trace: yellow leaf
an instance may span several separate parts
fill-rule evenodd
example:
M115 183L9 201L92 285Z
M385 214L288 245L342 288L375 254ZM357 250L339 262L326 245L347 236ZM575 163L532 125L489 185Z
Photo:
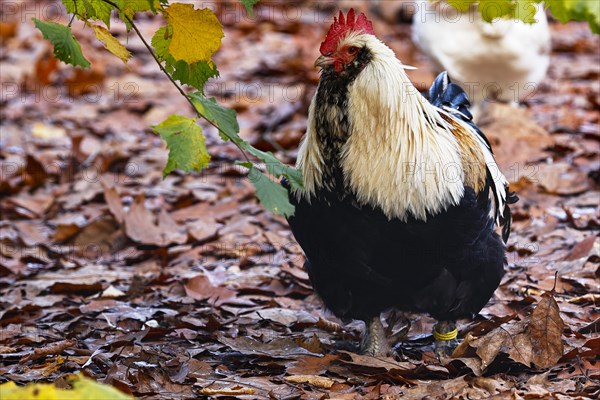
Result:
M173 30L172 40L169 46L169 50L172 56L177 60L183 60L189 64L201 61L209 62L213 54L220 46L222 37L224 36L221 24L213 12L209 9L195 10L192 4L173 3L166 11L166 17Z
M131 53L126 49L124 45L119 42L109 31L101 26L97 25L93 25L94 32L97 39L101 41L105 46L106 49L126 63L131 56Z
M79 375L71 376L69 380L73 387L72 389L66 389L56 388L54 384L50 383L33 383L23 386L18 386L13 382L7 382L0 385L0 400L20 400L24 399L33 400L95 400L100 399L123 400L134 400L131 396L126 395L115 388L111 386L98 383L90 379Z
M67 133L65 129L61 127L57 127L45 124L40 122L35 122L32 128L32 135L37 138L49 140L55 140L63 138L67 136Z
M40 383L23 386L18 386L12 382L8 382L0 385L0 398L3 400L19 400L23 399L48 400L58 400L59 397L53 384Z

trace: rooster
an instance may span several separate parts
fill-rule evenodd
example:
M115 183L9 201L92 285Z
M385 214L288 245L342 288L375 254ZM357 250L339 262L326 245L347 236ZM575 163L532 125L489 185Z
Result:
M427 0L421 0L416 3L416 11L413 17L412 37L415 43L432 61L437 72L446 70L452 79L466 90L477 109L483 100L499 101L515 105L532 94L546 74L549 64L551 41L547 18L542 4L532 5L533 18L538 22L532 24L508 19L498 19L490 23L484 21L477 10L477 5L472 6L468 12L461 13L443 1L437 0L429 4Z
M511 216L508 204L516 201L516 196L508 191L507 182L495 164L489 142L470 120L469 103L463 90L449 81L446 74L439 75L431 90L429 102L412 85L395 53L376 37L371 23L364 14L357 15L352 8L345 17L341 11L328 31L315 64L322 71L318 88L309 108L308 128L299 150L297 166L303 173L303 188L294 190L284 181L290 200L296 207L294 216L288 219L292 232L306 255L305 267L315 290L329 310L344 320L357 319L365 321L367 327L361 347L363 353L378 356L391 355L391 348L379 315L387 309L427 313L439 320L434 329L437 348L446 351L457 334L456 319L476 315L492 296L504 273L505 245L494 229L495 222L502 226L504 241L509 237Z

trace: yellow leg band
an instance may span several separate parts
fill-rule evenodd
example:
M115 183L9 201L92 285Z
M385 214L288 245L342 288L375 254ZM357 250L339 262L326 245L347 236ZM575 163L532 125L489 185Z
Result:
M458 329L456 328L453 330L449 332L445 333L442 333L438 332L434 327L433 334L433 335L436 341L449 341L455 339L458 335Z

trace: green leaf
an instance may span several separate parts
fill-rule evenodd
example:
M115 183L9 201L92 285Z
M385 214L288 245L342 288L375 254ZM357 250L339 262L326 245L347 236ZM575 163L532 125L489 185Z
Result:
M472 5L476 4L481 15L484 20L490 22L496 18L510 18L520 20L529 23L536 23L535 16L536 8L533 6L538 3L542 3L543 0L447 0L447 3L461 12L466 12ZM546 0L545 5L550 9L552 16L564 23L571 21L587 21L592 31L597 34L600 34L600 0Z
M535 13L535 8L533 4L541 0L453 0L447 0L448 4L462 12L467 12L471 6L476 4L478 10L481 15L483 20L490 22L498 18L508 18L519 19L529 23L535 22L533 16Z
M220 75L215 64L211 62L200 61L192 64L189 64L182 60L176 61L169 51L169 47L172 33L172 28L169 26L164 26L157 30L152 39L152 45L159 60L165 62L165 69L170 73L173 78L181 83L192 86L203 92L204 86L208 79Z
M194 171L199 171L204 167L208 166L210 160L210 156L207 151L205 143L205 139L201 127L196 124L196 120L179 115L171 115L159 125L152 126L153 130L160 135L167 144L169 151L168 161L164 170L164 175L168 174L175 169L180 169L186 172Z
M58 59L68 64L88 68L90 65L89 61L84 57L79 43L72 34L71 28L63 25L52 22L44 22L37 19L33 18L35 25L42 33L45 39L47 39L54 45L54 56Z
M276 214L288 217L294 215L295 207L289 202L288 191L279 183L273 181L250 163L246 162L240 164L249 168L249 173L248 178L254 186L256 190L256 195L262 205L270 211Z
M238 135L239 129L235 110L229 109L218 105L215 98L207 98L199 92L189 94L189 96L195 106L197 111L201 114L208 120L218 126L220 130L226 132L229 137L220 132L219 133L222 139L226 141L231 140L238 144L245 143Z
M239 146L264 162L269 173L276 177L285 176L288 180L293 188L302 188L303 179L300 171L290 166L281 163L272 153L259 150L255 148L245 141L238 135L239 129L235 111L218 105L215 98L207 98L200 93L196 92L189 95L197 110L200 113L228 134L228 137L221 132L219 132L224 141L231 140ZM278 187L275 193L281 194L282 191L286 193L285 202L280 197L273 193L274 201L271 197L270 191L266 192L266 188L270 188L269 183L264 181L260 177L256 179L263 191L259 193L257 183L253 182L257 189L257 196L263 205L270 210L279 214L291 215L293 208L287 199L287 191L279 183L275 183L269 179L265 177L269 182ZM253 171L259 171L249 162L238 163L249 168L252 176ZM273 205L275 200L276 200L277 211Z
M600 34L600 1L596 0L547 0L545 3L550 9L553 16L563 23L573 20L580 21L587 21L592 31L597 34Z
M514 18L519 16L515 15L516 5L514 1L510 0L480 0L478 5L478 9L481 14L484 21L491 22L497 18Z
M301 171L289 165L284 164L280 161L270 152L265 152L253 147L248 143L244 141L242 147L250 153L264 162L268 173L276 177L285 176L288 180L291 186L295 189L301 189L303 186L303 181Z
M286 166L285 172L283 172L283 176L285 176L293 189L303 189L303 178L301 170L291 166Z
M132 29L132 25L129 23L128 19L133 19L134 13L140 12L151 11L155 13L157 8L157 5L160 6L156 0L113 0L113 2L117 4L120 11L119 14L120 19L125 22L128 31Z
M175 63L174 70L172 76L175 80L177 80L183 84L186 84L196 88L203 92L204 86L209 79L213 77L218 77L219 73L214 63L209 63L204 61L200 61L192 64L187 64L185 61L181 60Z
M259 0L241 0L242 3L246 9L247 13L251 16L253 16L253 6L259 2Z
M153 36L151 42L153 48L154 48L157 58L161 61L165 61L174 60L170 54L168 49L170 42L170 38L172 34L171 30L168 25L163 27L159 28Z
M62 0L62 2L65 6L68 13L74 14L85 20L90 19L99 20L105 23L108 28L110 28L110 19L112 11L115 9L112 5L101 0Z
M474 4L479 0L448 0L447 3L456 9L462 12L466 12L470 7L470 6Z
M517 1L515 11L514 9L515 16L516 14L521 21L531 24L538 22L536 18L537 9L532 1Z

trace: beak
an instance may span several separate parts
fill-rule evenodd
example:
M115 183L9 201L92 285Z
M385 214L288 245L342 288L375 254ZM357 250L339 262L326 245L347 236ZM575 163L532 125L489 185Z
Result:
M315 67L325 68L326 67L333 64L334 60L332 57L328 57L323 55L320 55L316 60L314 64Z

